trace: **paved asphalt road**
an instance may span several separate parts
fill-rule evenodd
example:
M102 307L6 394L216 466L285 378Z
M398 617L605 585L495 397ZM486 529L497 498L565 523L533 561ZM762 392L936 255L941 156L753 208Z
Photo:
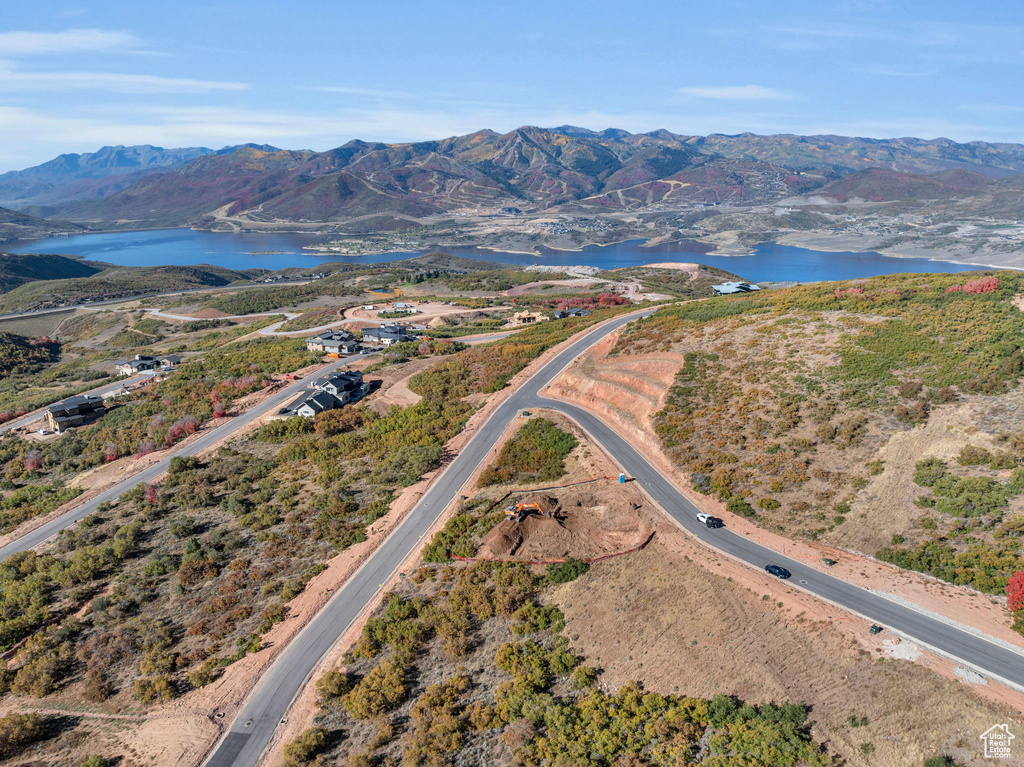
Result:
M625 472L635 478L659 505L695 537L759 569L770 563L783 565L793 573L793 580L778 584L780 588L797 587L824 598L915 639L985 673L1024 687L1024 656L899 605L767 549L725 529L710 530L696 522L697 510L678 490L611 429L585 410L540 396L543 389L552 378L590 346L636 316L620 318L589 333L559 354L499 407L413 508L405 520L288 646L259 681L241 712L205 763L206 767L252 767L260 758L302 684L325 653L370 602L459 491L520 410L546 406L571 416L617 460Z
M94 512L101 503L113 501L124 492L140 483L150 482L166 471L171 458L179 456L193 456L268 412L275 411L293 398L316 379L346 365L353 357L339 359L317 369L314 373L287 386L262 403L206 432L193 442L176 451L144 470L109 488L90 500L28 533L20 539L0 548L0 561L16 553L31 549Z

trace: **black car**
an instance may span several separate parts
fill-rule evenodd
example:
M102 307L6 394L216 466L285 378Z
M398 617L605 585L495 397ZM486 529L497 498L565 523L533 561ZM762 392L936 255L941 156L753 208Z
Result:
M778 565L771 564L765 567L766 572L781 579L787 579L791 577L790 571Z

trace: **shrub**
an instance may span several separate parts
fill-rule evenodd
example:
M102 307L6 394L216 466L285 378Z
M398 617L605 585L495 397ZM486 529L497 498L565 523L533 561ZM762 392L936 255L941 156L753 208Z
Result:
M405 676L407 668L393 660L384 660L368 674L345 696L345 706L351 716L356 719L368 719L394 709L404 701L408 690Z
M728 511L748 518L752 518L757 516L753 507L745 500L741 498L732 498L727 502L726 507Z
M98 755L92 755L79 762L78 767L113 767L114 762Z
M782 505L779 501L773 498L765 497L758 500L757 504L760 509L771 510L777 509Z
M584 690L593 687L596 683L598 673L595 668L588 666L579 666L573 673L570 680L573 688L577 690Z
M514 613L511 628L515 634L520 635L542 631L551 630L557 633L563 629L565 624L564 614L555 606L543 606L531 600L525 604Z
M316 688L318 695L318 699L321 705L344 696L350 692L353 686L352 682L347 673L335 669L327 672L317 681Z
M1007 606L1011 612L1016 612L1024 609L1024 571L1017 571L1009 579L1006 586Z
M10 713L0 718L0 756L9 757L15 757L26 746L43 738L45 734L45 720L37 714L24 714Z
M561 430L552 422L543 418L533 418L520 428L516 435L503 446L494 464L484 470L478 482L479 487L518 481L554 481L565 474L564 460L578 444L575 437Z
M137 679L134 684L134 697L147 705L161 700L166 701L174 699L177 693L168 676Z
M321 727L310 727L284 748L285 766L303 765L311 761L324 749L328 742L328 731Z
M989 451L983 448L972 445L966 445L961 450L957 459L958 463L963 466L977 466L989 463L993 458Z
M587 572L591 566L588 563L568 557L565 562L547 565L545 578L552 583L564 583L571 582Z

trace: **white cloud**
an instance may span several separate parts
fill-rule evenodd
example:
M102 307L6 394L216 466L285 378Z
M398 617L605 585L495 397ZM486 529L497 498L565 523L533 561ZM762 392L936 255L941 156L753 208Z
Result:
M746 85L744 86L700 86L680 88L679 92L685 95L706 99L732 101L761 100L785 100L793 98L791 94L774 88L756 85Z
M318 92L329 93L336 93L349 95L364 96L378 98L394 98L403 99L418 98L415 94L407 92L345 86L311 86L306 89Z
M141 40L128 32L93 29L72 29L60 32L43 32L15 31L0 33L0 56L87 52L121 52L136 51L142 47Z
M54 72L34 72L19 70L12 63L0 61L0 92L62 92L86 90L95 90L131 94L158 93L201 93L217 91L234 91L247 90L249 85L242 83L180 78L170 78L152 75L76 71Z

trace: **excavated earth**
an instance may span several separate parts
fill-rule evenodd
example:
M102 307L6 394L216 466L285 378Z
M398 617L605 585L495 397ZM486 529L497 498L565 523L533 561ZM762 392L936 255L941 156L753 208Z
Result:
M648 540L653 529L647 517L652 511L643 495L630 484L620 484L613 480L513 498L514 502L538 503L543 511L551 511L552 517L530 512L520 523L506 518L483 537L478 556L487 559L509 559L538 562L559 560L569 556L577 559L586 560L632 550Z

